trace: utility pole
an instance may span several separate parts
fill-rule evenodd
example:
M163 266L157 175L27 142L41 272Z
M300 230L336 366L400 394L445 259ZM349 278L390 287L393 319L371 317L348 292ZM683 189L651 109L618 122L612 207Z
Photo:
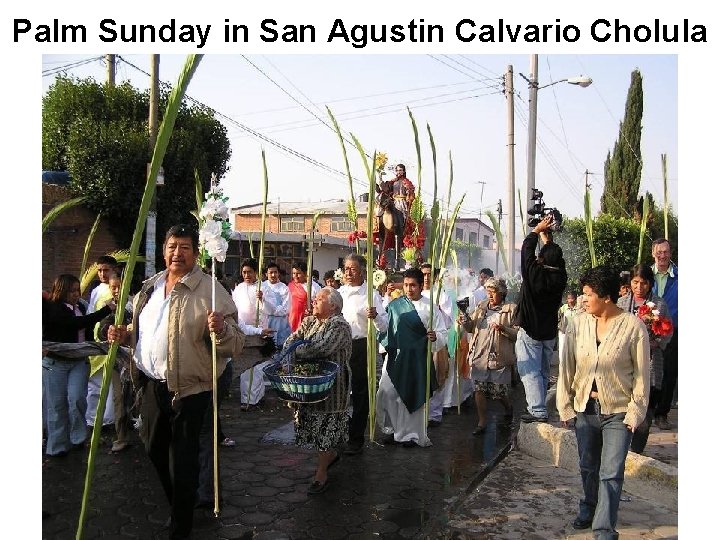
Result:
M527 166L526 208L529 209L531 205L532 190L535 186L536 153L537 139L536 135L537 129L537 104L538 82L538 55L534 53L531 57L530 71L528 80L529 96L528 102L529 108L528 133Z
M105 56L107 67L107 83L108 87L115 87L116 69L116 55L109 54Z
M507 128L508 134L508 206L508 220L507 224L508 246L508 262L509 266L508 271L509 275L514 275L515 265L515 176L514 149L515 144L514 137L514 98L513 69L512 65L508 65L505 77L505 85L504 85L508 108Z
M502 199L499 199L497 209L498 229L501 230L502 208ZM499 254L500 252L499 245L496 238L496 271L499 275Z
M151 55L151 64L150 73L151 77L150 88L149 119L149 155L152 156L157 139L158 127L159 93L159 67L160 59L159 55ZM146 237L145 254L146 258L145 269L145 276L150 277L156 273L156 241L157 203L157 183L154 191L150 209L146 219ZM162 175L162 169L157 179L151 179L157 182ZM147 166L148 175L150 172L150 162Z

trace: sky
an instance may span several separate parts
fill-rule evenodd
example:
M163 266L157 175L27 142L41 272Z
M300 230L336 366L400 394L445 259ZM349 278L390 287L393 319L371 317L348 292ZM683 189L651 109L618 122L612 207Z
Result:
M187 92L234 121L228 130L233 150L231 169L223 183L234 205L260 201L260 150L267 150L271 199L313 200L348 197L344 177L326 169L343 169L338 139L308 109L324 119L324 104L331 106L345 131L354 133L366 149L388 152L391 162L405 161L410 179L418 180L412 134L405 106L411 106L421 132L424 194L432 182L431 154L425 126L430 123L437 147L440 193L448 186L448 151L452 151L456 184L452 200L467 192L466 214L495 209L498 199L507 197L506 104L494 85L509 63L514 66L516 91L515 154L516 186L525 189L527 138L527 85L519 74L528 74L530 54L539 54L539 86L582 74L593 78L593 85L584 89L560 83L539 90L537 180L547 203L569 216L580 216L585 169L593 189L593 209L598 209L604 159L617 139L632 69L639 68L644 78L643 173L642 190L648 189L658 198L661 189L660 154L668 154L670 198L682 223L679 242L683 244L683 339L680 345L682 443L679 523L685 537L701 536L714 509L712 498L694 496L694 490L714 481L713 446L708 444L706 414L713 409L712 392L693 392L699 375L712 373L712 355L707 353L707 331L713 328L712 316L696 322L688 314L708 314L708 294L686 294L704 282L715 257L711 240L720 194L716 177L718 102L718 21L711 2L654 1L650 11L646 3L614 0L592 3L571 0L495 2L370 1L325 3L284 0L239 3L175 1L169 11L166 3L129 0L116 4L85 0L64 3L42 1L14 3L3 9L0 37L4 55L1 144L4 151L4 182L0 183L6 239L6 264L0 266L5 287L6 324L15 339L7 342L6 364L17 375L0 396L0 408L13 416L14 440L28 443L5 445L5 473L22 505L3 521L8 531L21 526L28 536L40 537L41 473L36 453L25 450L40 444L40 371L31 351L41 338L39 295L30 303L26 294L41 282L40 182L34 181L41 166L41 99L52 79L42 73L74 59L115 53L147 72L150 53L161 54L161 79L174 83L183 57L190 53L206 54ZM216 30L202 49L193 43L105 43L91 30L85 42L37 41L32 31L15 40L12 21L19 19L50 26L56 21L96 28L103 17L125 24L211 24ZM337 17L349 24L407 24L410 19L440 24L449 30L446 41L375 44L360 50L340 41L328 43L324 35ZM452 27L463 18L485 23L578 25L584 36L576 43L550 41L538 44L525 42L463 43L452 37ZM587 32L592 22L601 18L629 25L705 25L706 43L593 41ZM315 23L321 34L314 43L262 42L256 30L265 17L284 23ZM253 30L248 43L223 43L221 29L225 20L247 23ZM238 122L323 165L319 168L245 134ZM133 85L146 88L148 77L121 63L117 79L133 77ZM102 77L102 66L96 61L77 73ZM361 179L362 166L350 148L352 174Z
M261 149L265 149L268 164L270 201L309 201L350 196L341 149L325 107L330 107L349 141L352 132L370 155L375 150L387 153L390 167L399 161L407 165L408 177L417 184L418 169L414 138L407 108L411 110L420 131L422 192L428 205L432 197L433 181L432 151L426 126L432 130L438 161L438 197L447 198L452 153L453 175L452 205L464 193L466 197L460 212L465 216L481 216L487 211L496 212L501 198L505 221L508 213L508 106L502 88L503 74L510 65L514 73L515 191L520 190L526 203L529 96L527 80L530 72L530 55L493 55L427 54L415 55L205 55L196 72L186 94L218 111L218 118L226 127L232 150L229 172L220 182L234 207L262 201ZM546 204L573 218L582 215L586 169L596 212L604 184L604 160L618 138L632 70L639 69L643 77L644 106L641 156L643 163L640 191L650 191L661 204L664 196L660 154L668 154L668 185L670 202L677 210L678 114L678 55L538 55L538 100L535 186L543 191ZM107 66L101 54L87 55L42 55L43 92L51 86L57 73L104 82ZM149 88L149 55L121 55L117 68L117 83L128 81L141 91ZM168 83L175 82L186 57L179 55L160 55L160 79ZM347 143L356 194L367 189L364 170L357 150ZM556 81L581 75L592 77L593 83L587 88ZM249 134L244 126L265 137Z

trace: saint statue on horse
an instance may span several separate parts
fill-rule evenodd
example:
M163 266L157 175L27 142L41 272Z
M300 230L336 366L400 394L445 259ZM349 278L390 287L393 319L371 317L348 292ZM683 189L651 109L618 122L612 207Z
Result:
M399 269L400 252L404 247L415 244L408 239L413 235L415 227L410 217L410 212L415 196L415 188L413 184L406 176L405 164L398 164L395 168L395 178L376 184L375 189L377 193L376 217L378 218L378 228L380 244L380 261L387 261L385 254L387 250L394 250L394 263L391 268ZM382 267L387 264L378 264Z

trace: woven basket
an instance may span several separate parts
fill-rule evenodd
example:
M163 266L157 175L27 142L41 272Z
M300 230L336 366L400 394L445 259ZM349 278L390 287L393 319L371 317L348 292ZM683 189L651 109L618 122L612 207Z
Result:
M335 382L339 367L337 363L327 360L319 360L321 374L313 376L303 376L291 374L285 375L278 373L283 366L287 364L280 359L263 368L263 372L281 399L291 402L300 403L314 403L322 401L327 398Z

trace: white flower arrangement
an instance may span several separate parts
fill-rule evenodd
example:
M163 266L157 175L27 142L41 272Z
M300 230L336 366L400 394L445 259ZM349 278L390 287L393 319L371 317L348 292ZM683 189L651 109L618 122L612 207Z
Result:
M342 283L344 280L344 273L343 269L339 268L335 270L334 275L334 279L337 281Z
M373 284L373 288L378 289L386 281L387 277L386 273L381 269L375 269L372 274Z
M217 186L215 176L213 174L210 191L205 194L205 200L199 212L200 219L199 240L202 250L203 259L209 257L221 262L225 260L232 232L229 220L229 211L226 205L228 198L223 195L222 188Z

